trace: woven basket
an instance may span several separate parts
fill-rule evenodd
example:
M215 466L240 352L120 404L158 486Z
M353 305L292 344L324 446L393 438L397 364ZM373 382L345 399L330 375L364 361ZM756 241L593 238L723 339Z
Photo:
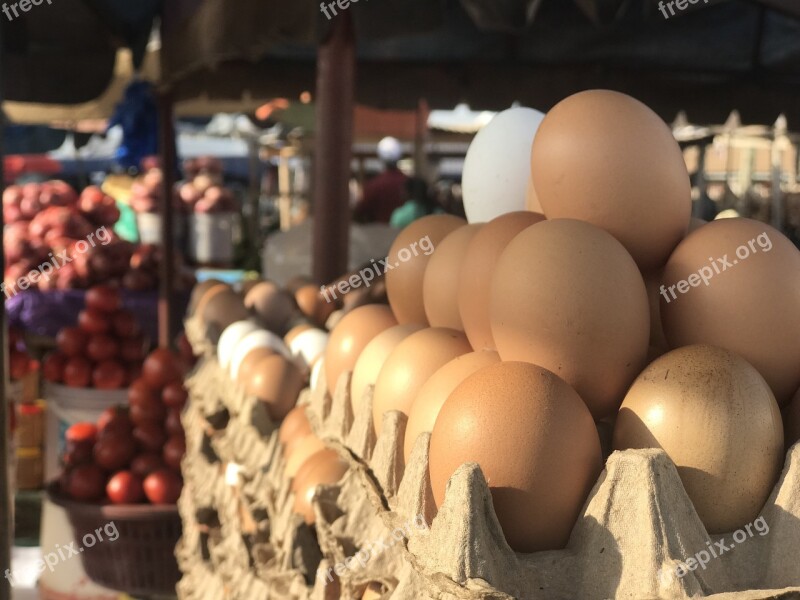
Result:
M80 549L80 556L85 571L91 580L103 586L134 596L174 595L180 573L174 553L175 547L182 533L182 523L176 506L132 505L104 505L76 502L69 499L59 492L56 484L50 484L47 490L51 501L65 510L73 529L76 542L75 547ZM84 540L90 536L96 539L96 530L102 529L113 522L120 536L114 541L106 540L107 534L103 531L104 540L89 547Z

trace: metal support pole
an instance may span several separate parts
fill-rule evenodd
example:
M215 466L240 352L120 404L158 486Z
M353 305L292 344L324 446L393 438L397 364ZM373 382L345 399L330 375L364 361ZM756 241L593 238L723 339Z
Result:
M10 582L4 575L11 570L11 550L13 543L13 522L12 515L13 491L10 484L9 461L8 453L10 444L9 409L9 400L7 393L9 387L7 323L5 305L5 295L0 293L0 384L2 388L0 406L0 520L0 572L0 598L11 598L11 589ZM0 112L0 196L5 189L4 156L5 117ZM2 58L0 58L0 105L5 96L5 91L2 86ZM5 272L5 259L4 252L0 252L0 274ZM0 227L4 221L2 203L0 201ZM0 35L0 50L2 46L2 39Z
M177 333L176 325L178 321L175 309L174 287L175 281L174 205L173 196L176 180L177 155L174 123L173 98L167 91L158 94L159 150L164 176L160 212L161 216L162 258L159 268L159 288L158 315L159 347L170 348Z
M313 251L313 276L320 284L331 281L345 272L348 265L350 212L349 201L349 183L351 167L356 62L354 29L349 12L345 12L332 21L329 37L319 48L317 64L316 119L316 136L314 166L314 215L312 247Z

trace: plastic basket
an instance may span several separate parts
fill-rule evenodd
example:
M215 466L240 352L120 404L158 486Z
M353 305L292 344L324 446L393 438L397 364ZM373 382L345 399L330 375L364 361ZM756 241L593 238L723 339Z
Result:
M176 587L181 575L174 552L182 532L182 523L176 506L132 505L105 505L77 502L70 500L60 493L56 484L52 482L47 489L50 500L65 510L72 526L84 569L91 580L100 585L134 596L174 595ZM97 543L97 531L113 523L119 535L114 541L107 539Z

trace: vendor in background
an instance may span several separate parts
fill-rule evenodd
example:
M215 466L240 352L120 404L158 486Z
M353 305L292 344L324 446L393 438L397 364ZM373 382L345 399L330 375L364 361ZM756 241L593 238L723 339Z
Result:
M403 228L420 218L432 214L444 213L445 211L435 201L429 190L426 182L420 178L411 178L408 182L408 201L393 212L390 221L390 226L396 228Z
M389 223L392 213L398 208L404 204L407 198L407 185L408 179L398 168L397 164L402 156L402 148L400 142L394 138L388 137L381 140L378 146L378 155L384 166L384 170L364 185L364 193L353 209L353 217L355 221L363 223Z

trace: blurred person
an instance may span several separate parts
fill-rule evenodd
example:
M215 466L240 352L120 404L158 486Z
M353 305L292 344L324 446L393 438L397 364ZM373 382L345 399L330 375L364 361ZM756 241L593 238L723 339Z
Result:
M432 196L429 192L427 184L422 178L411 178L408 182L408 201L393 212L390 221L390 226L401 229L407 226L419 218L432 214L445 212L442 208L435 203Z
M386 137L379 142L378 149L378 156L384 166L384 170L378 175L365 184L362 197L356 204L353 210L353 220L364 223L389 223L392 213L398 208L404 204L407 198L407 184L408 178L399 169L397 164L402 156L402 148L400 143L396 138Z

